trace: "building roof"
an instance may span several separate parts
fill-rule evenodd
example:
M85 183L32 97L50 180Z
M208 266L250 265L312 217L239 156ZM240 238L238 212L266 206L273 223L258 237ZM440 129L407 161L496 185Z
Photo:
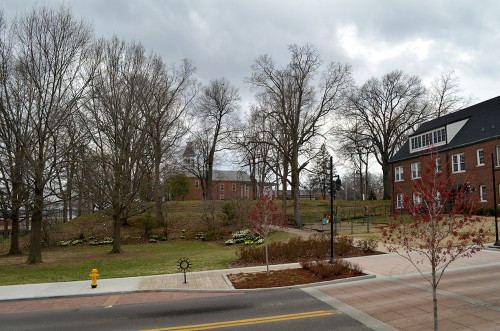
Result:
M242 171L238 171L218 170L213 170L213 180L226 181L250 181L250 177L249 176L246 172Z
M433 151L442 151L494 139L500 137L500 96L499 96L435 119L424 123L412 134L394 156L389 161L394 162L415 157L423 154L430 153L429 149L421 151L410 153L410 138L414 136L462 121L467 120L459 130L446 144L433 148Z
M232 181L249 182L251 181L249 175L244 171L221 170L213 170L212 175L212 180L215 181ZM195 177L194 175L187 173L188 178L189 177Z

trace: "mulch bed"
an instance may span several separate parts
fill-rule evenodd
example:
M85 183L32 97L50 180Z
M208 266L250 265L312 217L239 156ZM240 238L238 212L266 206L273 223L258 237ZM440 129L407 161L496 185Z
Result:
M361 275L350 270L345 270L342 274L323 278L306 269L300 268L293 269L289 269L270 271L269 277L266 271L262 272L248 273L228 274L228 278L236 289L250 289L261 288L282 287L307 284L346 278L358 276Z

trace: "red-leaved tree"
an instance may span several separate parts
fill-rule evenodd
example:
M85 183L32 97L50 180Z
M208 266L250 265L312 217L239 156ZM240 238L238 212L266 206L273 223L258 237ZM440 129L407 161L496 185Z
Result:
M250 210L248 219L250 230L260 235L264 239L267 273L269 276L268 244L268 239L271 231L277 227L281 228L285 226L285 219L273 201L267 195L262 195L254 207Z
M471 213L478 208L479 200L476 192L472 192L466 181L460 184L452 183L451 179L436 171L436 159L434 153L424 168L419 179L413 180L413 193L411 197L405 195L403 200L404 208L408 213L411 219L398 215L390 225L381 229L384 244L390 252L395 252L409 261L430 284L432 288L434 324L434 330L438 330L437 288L442 277L448 266L454 261L461 257L470 257L481 250L485 241L485 231L480 218ZM431 275L426 274L421 270L424 261L428 261L431 267ZM416 251L419 255L409 254Z

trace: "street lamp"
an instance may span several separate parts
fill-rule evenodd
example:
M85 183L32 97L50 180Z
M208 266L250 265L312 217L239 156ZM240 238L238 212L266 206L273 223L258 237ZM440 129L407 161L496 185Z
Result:
M330 245L331 251L329 263L332 264L335 262L334 255L334 231L333 224L334 220L333 209L333 203L335 195L335 192L340 189L341 185L341 181L339 175L333 175L333 158L331 155L330 160L330 231ZM337 178L335 182L335 186L334 188L333 179L335 177Z

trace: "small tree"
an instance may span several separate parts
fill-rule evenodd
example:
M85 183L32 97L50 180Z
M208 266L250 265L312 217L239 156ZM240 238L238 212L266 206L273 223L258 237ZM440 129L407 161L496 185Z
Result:
M172 199L179 198L183 201L185 197L189 192L189 188L190 182L188 176L182 173L180 173L173 176L166 181L166 189L168 196L168 198Z
M414 181L413 188L413 200L406 196L404 198L404 207L411 217L411 221L407 221L399 215L388 227L382 229L383 243L390 252L395 252L409 261L428 282L432 288L434 324L434 330L438 330L437 288L442 277L448 266L454 261L461 257L469 257L481 250L485 241L485 232L481 225L481 219L471 214L478 207L478 198L472 194L469 186L465 183L458 185L453 185L450 180L441 173L436 171L435 157L431 154L430 161L421 174L421 178ZM431 276L424 274L421 269L423 260L428 260L431 267ZM420 257L409 254L416 251Z
M268 239L271 232L276 226L281 228L285 226L285 220L283 215L278 209L272 200L268 197L264 195L259 199L254 207L250 211L248 220L249 220L250 229L255 233L259 234L264 239L267 273L269 276L268 244Z

